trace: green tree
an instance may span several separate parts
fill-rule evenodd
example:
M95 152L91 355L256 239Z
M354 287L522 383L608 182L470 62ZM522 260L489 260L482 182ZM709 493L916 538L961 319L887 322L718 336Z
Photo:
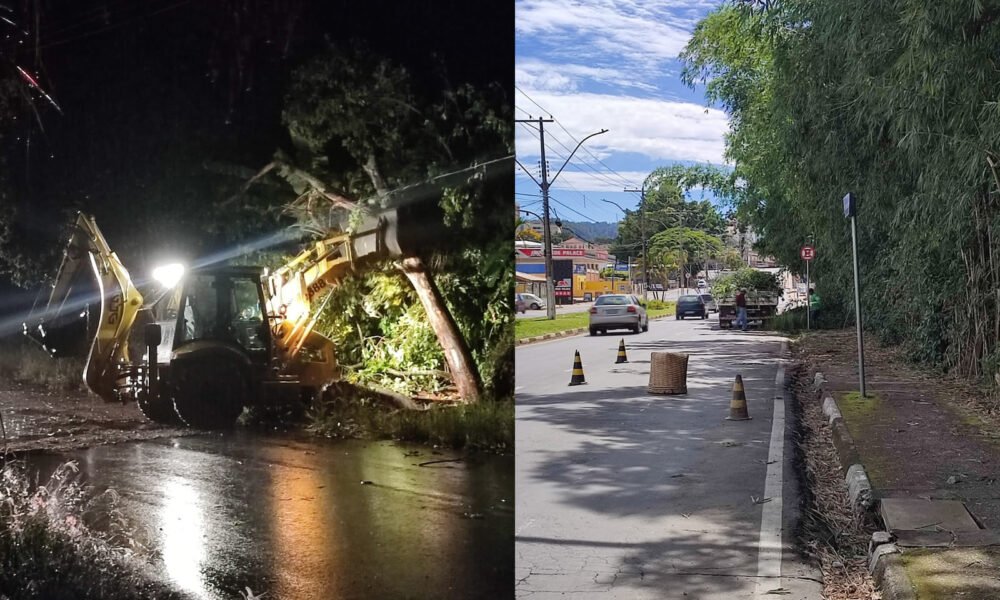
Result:
M656 169L645 180L645 196L644 209L641 215L639 209L627 211L618 228L618 236L610 251L621 258L638 257L641 253L641 234L644 227L647 241L662 230L679 227L701 230L719 236L725 229L725 223L715 206L708 199L692 200L687 197L696 190L704 193L728 194L731 186L728 173L713 167L673 165Z
M824 301L824 314L848 317L853 311L849 227L841 212L840 199L849 191L859 198L859 247L866 326L887 341L902 345L913 357L968 375L994 377L1000 364L1000 297L1000 265L995 257L1000 249L997 163L1000 156L1000 107L996 100L1000 74L994 66L1000 31L995 8L951 0L940 2L871 3L858 0L830 3L801 0L779 0L755 11L740 3L726 4L699 23L683 57L687 82L706 85L709 102L723 106L731 118L726 153L734 168L733 200L737 215L760 235L758 247L787 265L800 265L797 252L810 233L818 250L813 275Z
M308 213L305 220L317 231L344 227L351 208L408 204L429 193L440 198L447 238L467 241L458 251L439 254L419 252L402 260L399 266L413 287L442 349L442 355L464 401L477 402L483 390L482 371L493 374L491 385L503 381L512 361L509 306L513 283L509 244L515 232L511 218L511 121L510 107L499 88L480 90L467 85L452 87L442 80L439 93L419 87L404 67L374 56L359 46L347 51L332 49L294 72L283 115L296 149L292 156L279 155L270 167L291 183L301 195L297 205Z
M703 231L684 227L677 227L660 231L649 240L650 257L659 257L660 264L672 270L678 270L686 277L686 273L695 273L699 271L706 260L714 258L721 254L724 248L721 239ZM687 281L682 283L687 288Z

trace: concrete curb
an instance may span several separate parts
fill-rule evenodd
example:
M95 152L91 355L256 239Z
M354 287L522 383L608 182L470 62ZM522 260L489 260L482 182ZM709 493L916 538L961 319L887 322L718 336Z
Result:
M516 346L519 346L546 340L573 336L588 333L588 328L577 328L558 332L545 334L543 335L520 339L516 341ZM648 320L655 321L661 320L675 315L661 315L663 316L654 317Z
M517 340L516 345L523 345L550 339L554 339L564 337L568 337L588 332L587 328L578 328L569 330L541 335Z
M856 445L833 396L820 385L819 390L823 398L823 413L828 417L834 445L842 468L845 472L845 481L848 487L851 509L856 517L862 517L876 509L876 495L861 461ZM883 600L916 600L914 589L904 569L900 552L895 544L890 543L891 538L887 532L875 532L869 547L868 569L883 595ZM822 374L816 374L814 380L818 382Z

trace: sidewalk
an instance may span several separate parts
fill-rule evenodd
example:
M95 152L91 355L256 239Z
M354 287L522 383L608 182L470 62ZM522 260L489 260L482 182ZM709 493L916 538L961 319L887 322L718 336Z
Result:
M906 362L897 348L880 348L873 342L865 345L868 399L859 398L854 330L827 331L806 336L799 345L799 354L810 374L821 372L826 380L820 400L829 395L836 401L854 448L837 447L845 469L854 461L863 464L878 501L875 506L900 553L884 559L888 571L883 579L902 581L904 585L883 587L886 599L911 598L922 600L953 598L972 600L1000 598L1000 469L1000 415L995 404L981 397L971 385L920 369Z

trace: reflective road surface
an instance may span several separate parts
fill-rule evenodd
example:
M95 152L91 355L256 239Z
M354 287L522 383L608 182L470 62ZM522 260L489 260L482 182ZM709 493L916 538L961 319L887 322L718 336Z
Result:
M77 460L83 480L99 491L110 486L121 495L121 508L136 528L136 538L154 551L154 564L168 580L194 598L237 598L248 588L269 600L347 598L496 598L513 596L513 457L467 455L387 442L323 441L237 432L114 445L61 454L35 455L29 459L43 481L55 466L67 460Z

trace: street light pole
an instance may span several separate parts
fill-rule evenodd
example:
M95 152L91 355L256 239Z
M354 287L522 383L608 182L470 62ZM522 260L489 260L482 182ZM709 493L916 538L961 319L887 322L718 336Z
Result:
M541 182L535 181L539 186L542 192L543 206L543 249L545 266L547 303L546 310L548 319L555 319L556 314L554 288L554 280L549 212L549 189L578 150L587 139L608 132L606 128L582 138L552 179L548 181L548 170L545 157L544 123L554 121L539 117L538 119L516 120L516 122L529 122L538 124L541 152ZM519 166L534 180L530 172L518 161Z
M644 183L641 189L633 189L625 188L623 192L636 192L640 193L639 213L640 217L640 232L641 238L642 260L643 294L643 299L648 301L648 292L649 282L647 268L648 259L647 256L647 243L645 229L644 207L645 195L645 188Z

